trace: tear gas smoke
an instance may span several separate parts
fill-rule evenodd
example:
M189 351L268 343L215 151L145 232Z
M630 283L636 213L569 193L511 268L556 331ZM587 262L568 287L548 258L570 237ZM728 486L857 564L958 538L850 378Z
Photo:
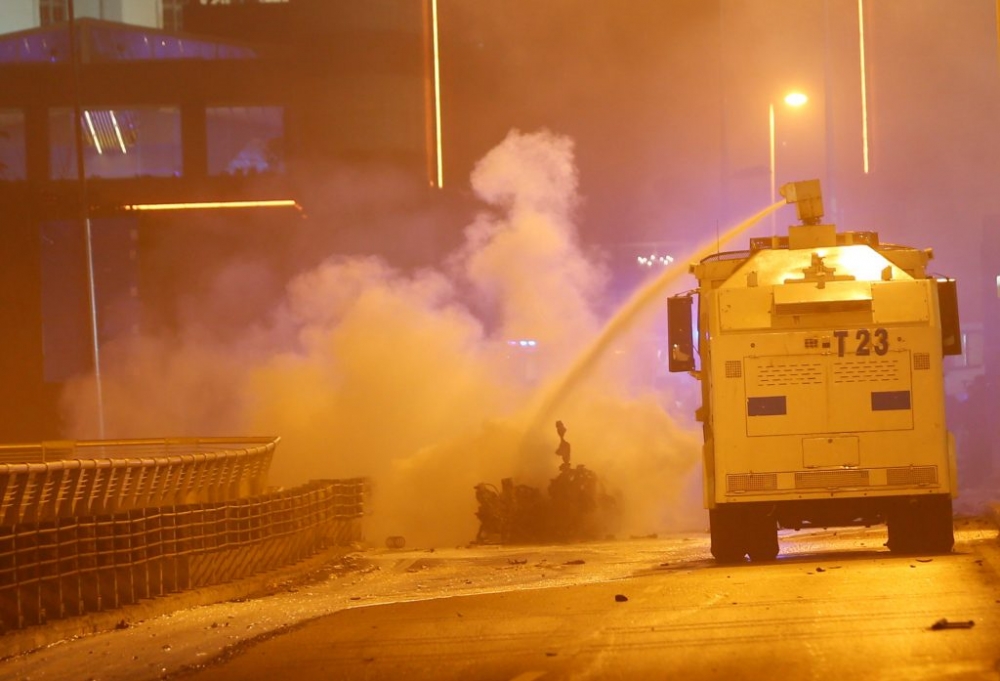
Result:
M620 491L625 508L623 532L643 533L704 526L704 514L690 484L696 477L700 437L692 428L680 426L666 407L676 402L662 385L654 388L655 352L649 350L651 330L642 323L596 351L608 356L582 380L573 380L539 413L537 388L567 374L575 359L600 332L607 273L583 253L572 218L577 206L577 177L571 140L545 131L527 134L514 130L475 166L471 185L485 206L466 229L465 241L440 268L403 272L379 257L334 256L289 282L281 304L238 337L214 342L211 319L195 319L170 338L126 338L105 344L103 366L105 428L108 438L276 434L282 437L271 469L271 484L290 485L317 478L368 476L374 484L367 536L404 535L410 545L465 543L476 535L474 484L509 477L544 488L557 471L556 434L540 428L526 440L525 433L539 414L564 420L574 445L573 462L595 470L611 490ZM93 378L83 378L66 388L65 410L72 437L94 437ZM239 276L256 270L234 262L220 271L225 291L239 290ZM508 340L535 339L536 347L511 346ZM254 282L247 279L242 290L251 296Z
M601 333L586 349L564 377L542 396L541 406L537 411L536 418L529 432L536 430L542 421L551 419L555 410L560 406L570 393L594 368L596 363L605 355L612 344L635 325L641 323L641 315L650 313L654 303L662 298L669 286L675 283L686 270L686 262L676 263L666 269L658 276L635 292L624 304L606 325ZM697 262L708 256L716 245L729 241L787 202L781 200L762 210L729 230L716 241L698 248L690 260Z

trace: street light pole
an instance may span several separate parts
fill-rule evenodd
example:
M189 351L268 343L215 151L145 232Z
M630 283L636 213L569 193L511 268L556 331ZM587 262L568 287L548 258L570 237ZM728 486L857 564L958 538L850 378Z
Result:
M94 274L94 263L91 224L83 143L80 62L79 39L76 26L74 0L67 0L69 46L73 83L73 128L78 187L78 201L79 217L83 227L86 252L88 299L89 304L91 345L95 382L98 433L101 440L105 437L104 409L100 357L99 332Z
M770 185L769 204L776 201L776 140L775 107L773 100L769 105L769 165ZM784 103L791 107L801 107L808 101L808 97L800 92L789 92L783 99ZM776 236L776 217L772 211L771 218L771 237Z
M767 104L767 127L768 137L770 141L768 148L769 152L768 159L768 168L771 172L771 191L767 198L768 204L774 203L774 101ZM774 213L771 213L771 236L777 236L777 226L775 223Z
M776 186L775 137L775 115L774 102L769 102L769 165L770 189L768 201L769 205L775 201ZM771 237L776 236L776 223L775 212L771 213Z

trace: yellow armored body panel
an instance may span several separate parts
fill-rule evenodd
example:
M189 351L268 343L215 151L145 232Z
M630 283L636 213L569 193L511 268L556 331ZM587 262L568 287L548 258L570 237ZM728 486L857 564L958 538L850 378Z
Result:
M697 369L685 341L694 335L683 321L691 318L689 294L671 299L671 344L675 355L692 360L672 362L672 370L691 370L702 382L702 406L698 414L704 426L705 507L709 508L713 553L718 560L771 559L778 554L777 528L888 523L891 550L950 550L953 543L951 500L956 492L954 443L945 426L943 355L960 352L955 284L926 275L932 251L880 244L875 232L837 232L833 225L817 224L823 210L817 181L784 186L783 195L798 206L803 225L791 227L787 237L752 239L750 251L716 254L691 267L698 280Z

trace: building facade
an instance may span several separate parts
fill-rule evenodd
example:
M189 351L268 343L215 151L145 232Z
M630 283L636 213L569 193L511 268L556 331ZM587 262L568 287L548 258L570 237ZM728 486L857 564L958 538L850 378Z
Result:
M105 340L176 323L170 301L204 266L212 247L277 252L295 242L308 221L332 219L322 179L347 163L384 167L427 192L434 182L433 105L430 99L429 1L377 0L361 3L297 0L245 2L158 0L5 0L0 46L0 198L4 246L0 251L0 310L6 331L0 349L0 443L63 438L58 399L64 382L100 367L100 347ZM168 204L186 209L139 210Z

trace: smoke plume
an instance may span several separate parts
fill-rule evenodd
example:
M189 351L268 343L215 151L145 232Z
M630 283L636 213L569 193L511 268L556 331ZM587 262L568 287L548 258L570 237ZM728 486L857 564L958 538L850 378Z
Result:
M474 485L507 477L543 488L558 471L556 431L527 432L542 394L548 393L602 328L609 273L581 245L573 221L579 205L572 140L549 132L523 133L515 130L477 163L470 181L483 207L466 228L464 242L438 267L403 271L381 257L334 255L288 281L281 301L237 336L212 334L211 319L193 320L170 337L132 337L105 344L101 384L106 438L276 434L282 437L272 467L270 483L286 487L317 478L368 476L374 485L367 536L404 535L411 546L467 543L476 533ZM623 532L642 533L703 526L702 512L689 491L700 439L670 413L677 401L663 385L654 385L656 365L648 322L613 343L597 368L553 409L569 430L574 462L597 472L609 492L619 493L625 514ZM71 383L65 396L67 422L75 437L94 437L96 410L92 376ZM260 269L236 262L221 268L218 277L225 291L252 290L253 281L239 282Z

